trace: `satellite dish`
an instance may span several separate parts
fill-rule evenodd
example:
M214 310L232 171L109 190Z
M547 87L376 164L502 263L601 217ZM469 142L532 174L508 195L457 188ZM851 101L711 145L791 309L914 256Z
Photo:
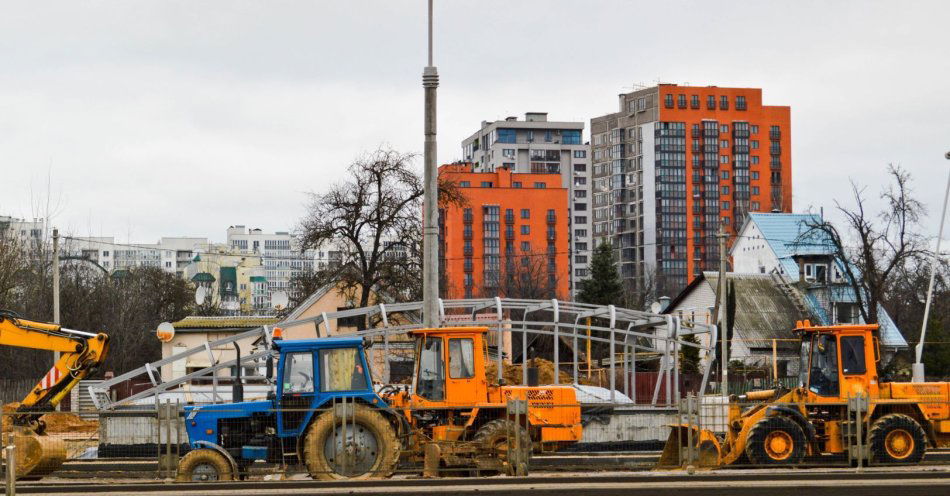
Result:
M286 307L289 302L289 298L286 292L282 291L278 291L273 293L271 297L271 301L272 305L275 309L279 310Z
M205 302L208 293L208 289L204 286L199 286L195 293L195 298L196 304L201 305Z
M166 343L171 341L175 335L175 328L171 323L167 322L162 322L158 327L156 333L157 338L161 341Z
M651 303L650 308L651 312L658 314L660 313L662 309L662 305L658 302L655 302Z

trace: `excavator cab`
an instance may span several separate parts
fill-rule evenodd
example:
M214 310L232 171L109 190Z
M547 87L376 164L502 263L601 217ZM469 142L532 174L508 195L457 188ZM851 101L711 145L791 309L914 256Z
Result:
M483 353L483 336L487 329L483 327L445 327L441 328L417 330L411 333L416 340L416 372L414 376L414 400L431 406L435 404L450 405L471 405L487 401L487 384L485 379Z
M855 325L826 327L810 326L810 322L806 321L797 326L796 331L801 334L800 386L807 391L810 401L818 402L827 401L837 401L850 395L865 394L877 388L878 378L876 363L879 359L877 340L873 333L878 327L871 325Z

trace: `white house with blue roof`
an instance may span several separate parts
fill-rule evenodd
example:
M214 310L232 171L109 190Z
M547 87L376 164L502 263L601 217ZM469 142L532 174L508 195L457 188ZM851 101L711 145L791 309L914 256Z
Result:
M799 292L812 314L818 317L822 326L843 323L862 323L853 288L847 281L842 260L835 257L832 241L823 233L816 231L809 232L808 221L819 221L819 217L813 214L769 213L750 213L739 233L730 253L733 261L733 272L740 274L773 274L788 291ZM881 346L889 352L907 348L906 341L884 308L878 307Z

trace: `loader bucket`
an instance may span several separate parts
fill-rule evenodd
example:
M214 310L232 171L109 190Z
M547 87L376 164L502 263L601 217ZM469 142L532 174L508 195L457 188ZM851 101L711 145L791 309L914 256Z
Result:
M37 480L57 470L62 466L66 459L65 442L61 439L37 434L27 427L14 428L13 441L16 448L16 479Z
M718 440L713 432L706 430L701 430L694 426L680 424L671 426L671 431L658 462L655 468L677 468L689 463L688 458L690 451L687 447L692 440L693 466L710 468L717 467L721 464L721 448Z

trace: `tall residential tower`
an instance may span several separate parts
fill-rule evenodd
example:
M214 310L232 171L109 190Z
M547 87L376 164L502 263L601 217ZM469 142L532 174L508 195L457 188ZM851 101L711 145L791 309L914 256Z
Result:
M749 212L791 211L790 107L762 105L762 89L747 88L694 87L662 84L619 95L619 112L591 119L592 190L593 196L592 229L595 242L611 241L622 277L641 290L656 287L654 296L675 295L695 276L718 267L720 257L716 235L721 225L732 240Z
M463 161L472 163L473 172L493 172L502 167L514 174L556 174L560 176L561 187L568 190L564 207L568 216L568 239L566 244L571 267L567 273L570 296L576 292L578 282L587 277L589 257L592 249L590 234L590 178L589 145L583 141L584 122L568 122L548 121L546 113L530 112L525 114L525 120L520 121L515 117L509 117L502 121L483 121L480 129L462 142Z

